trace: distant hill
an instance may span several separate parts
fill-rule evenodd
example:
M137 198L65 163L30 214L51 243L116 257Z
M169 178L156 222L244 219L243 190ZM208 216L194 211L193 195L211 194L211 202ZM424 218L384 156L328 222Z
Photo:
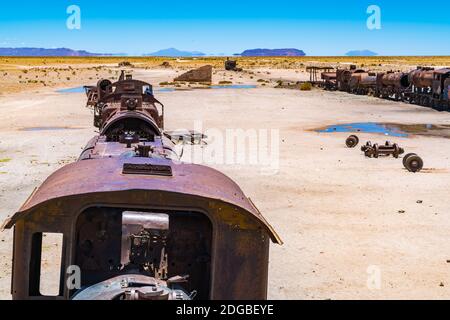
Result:
M377 56L378 54L378 53L368 50L353 50L346 53L347 56Z
M195 51L189 52L191 51L182 51L175 48L170 48L166 49L160 50L159 51L152 53L143 55L146 56L153 56L172 57L190 57L205 56L206 54L201 52Z
M253 57L262 56L305 56L306 54L301 50L293 48L288 48L286 49L252 49L243 51L240 55L243 56Z
M42 48L24 47L22 48L0 48L0 56L77 56L81 57L92 56L111 56L111 54L105 54L91 53L87 51L83 50L74 50L66 48L60 48L52 49Z

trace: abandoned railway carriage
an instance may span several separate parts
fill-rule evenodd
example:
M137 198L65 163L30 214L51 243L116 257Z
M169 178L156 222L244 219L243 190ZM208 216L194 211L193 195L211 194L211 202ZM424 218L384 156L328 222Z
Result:
M251 201L232 180L215 170L204 166L177 162L173 140L185 139L163 131L163 106L154 98L150 84L121 76L118 82L100 81L97 87L87 87L88 105L95 108L95 122L101 133L89 142L77 162L67 165L50 176L30 197L15 215L5 222L5 228L14 228L14 240L12 294L14 299L117 299L132 300L179 299L266 299L267 288L269 242L281 243L277 235ZM42 258L48 248L43 244L46 238L56 235L62 238L58 261L49 262L60 266L57 292L52 297L42 293Z
M401 72L371 73L357 68L353 64L349 69L337 69L336 72L324 72L321 76L322 81L318 84L327 90L337 90L357 94L372 95L380 98L396 100L433 108L440 111L450 111L450 68L436 69L425 67L420 67L407 73Z

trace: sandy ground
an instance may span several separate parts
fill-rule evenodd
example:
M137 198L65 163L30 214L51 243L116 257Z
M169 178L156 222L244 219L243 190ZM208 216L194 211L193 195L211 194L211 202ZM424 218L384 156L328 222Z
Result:
M283 239L284 246L272 245L270 254L269 299L434 299L449 298L450 291L450 245L449 241L450 217L448 194L450 179L449 139L440 137L412 136L392 139L410 152L416 152L424 158L426 170L414 175L404 170L400 158L366 159L358 149L346 149L344 142L349 133L318 133L311 129L333 124L355 122L389 122L409 124L450 124L450 115L415 106L337 92L312 91L308 92L259 86L255 89L219 89L167 92L156 95L166 106L166 129L191 128L201 119L203 129L276 129L279 133L279 168L276 174L262 174L259 165L232 166L219 164L212 165L232 177L252 199ZM0 97L0 220L16 211L36 186L56 169L76 159L87 141L94 135L91 111L85 108L85 95L77 93L61 94L47 88L33 95L20 93ZM10 299L12 231L0 232L0 298ZM218 73L214 81L232 77L244 83L255 83L260 77L294 79L300 76L293 71L277 71L270 74L262 72L251 79L249 74L240 76ZM135 72L135 77L157 84L171 79L176 73L172 70L143 70ZM385 142L383 134L359 134L361 141Z

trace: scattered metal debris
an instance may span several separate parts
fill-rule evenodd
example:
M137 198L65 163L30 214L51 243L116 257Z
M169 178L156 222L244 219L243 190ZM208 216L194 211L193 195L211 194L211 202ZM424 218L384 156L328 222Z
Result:
M394 158L398 158L399 156L400 155L404 153L404 149L399 147L397 143L391 144L388 140L384 145L372 144L369 140L365 145L361 147L361 151L363 151L364 152L366 157L372 158L377 158L380 156L388 156L392 155Z
M423 161L417 154L413 153L408 153L410 154L405 155L403 159L403 164L406 169L410 172L418 172L422 170L423 166Z
M350 135L346 140L346 144L348 148L353 148L357 146L359 142L359 138L355 135Z
M239 72L243 70L242 68L238 68L237 65L237 61L235 60L229 60L229 58L226 58L228 59L224 62L225 70L230 71L235 71Z

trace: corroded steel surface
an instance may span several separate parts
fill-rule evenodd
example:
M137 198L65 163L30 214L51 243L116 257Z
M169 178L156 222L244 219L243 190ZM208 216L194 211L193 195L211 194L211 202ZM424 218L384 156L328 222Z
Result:
M114 158L93 159L88 161L80 161L66 166L52 174L34 193L6 225L9 229L17 220L25 218L28 212L34 208L48 201L59 201L67 197L82 195L110 193L134 190L145 190L184 194L229 203L241 208L261 222L266 228L274 242L280 242L279 238L262 216L243 193L239 186L226 176L214 169L203 166L191 164L174 164L170 161L159 159L136 158L122 159ZM172 177L134 175L126 175L122 173L124 163L142 164L149 163L160 165L170 166L174 172Z
M435 69L428 67L419 67L409 72L391 71L378 73L374 73L359 69L353 65L348 68L339 68L334 72L323 72L321 75L322 82L311 82L327 90L337 90L355 94L371 95L381 98L407 102L433 108L440 111L450 111L450 68ZM308 67L307 70L313 70L320 69L320 67Z
M385 86L390 86L398 88L405 88L409 87L410 83L409 81L408 74L407 73L399 72L389 72L391 73L381 74L380 80L382 85Z
M409 77L410 83L419 88L428 87L432 86L433 80L433 76L435 72L434 70L425 70L420 69L410 72Z
M163 109L159 109L151 85L122 74L118 82L112 83L108 80L102 80L94 87L87 87L88 105L94 109L95 125L100 128L100 134L89 141L77 161L62 168L53 174L33 193L16 214L5 223L6 228L15 227L12 289L13 299L40 299L41 250L43 233L62 233L64 237L61 268L74 265L79 266L82 273L82 284L86 289L80 292L61 286L59 295L52 299L89 298L94 299L115 299L120 295L123 299L136 300L169 299L174 298L191 299L198 290L199 299L265 299L267 294L269 240L281 244L281 240L253 203L231 179L214 169L204 166L180 162L173 144L180 141L201 142L205 135L191 131L180 134L164 131ZM156 281L162 285L145 285L139 288L120 287L119 282L134 272L144 279ZM184 279L181 287L173 286L174 279ZM63 274L60 283L64 285L67 275ZM156 219L164 219L164 224L157 223Z

